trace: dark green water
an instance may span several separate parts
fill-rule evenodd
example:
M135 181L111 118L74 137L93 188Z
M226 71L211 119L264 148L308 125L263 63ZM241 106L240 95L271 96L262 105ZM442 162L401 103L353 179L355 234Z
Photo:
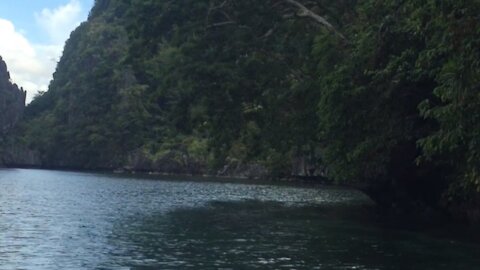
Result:
M369 205L369 201L360 193L349 190L217 182L139 179L98 174L32 170L0 170L0 269L372 269L406 270L411 269L480 269L480 245L474 241L460 240L447 231L438 231L434 234L424 231L406 230L384 225Z

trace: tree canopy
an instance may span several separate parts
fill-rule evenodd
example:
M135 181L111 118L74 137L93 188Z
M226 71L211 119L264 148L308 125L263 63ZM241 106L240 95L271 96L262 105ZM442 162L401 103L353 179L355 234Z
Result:
M131 1L97 0L88 20L71 34L48 91L34 100L28 107L23 136L30 147L39 151L45 165L88 168L115 168L134 163L146 169L165 168L158 164L171 159L188 171L217 171L227 164L261 163L275 176L293 175L292 166L299 158L305 162L301 174L325 176L338 182L363 187L378 201L388 205L406 201L434 206L445 206L478 203L480 191L480 19L480 2L475 0L418 1L410 0L327 1L253 0L145 0Z

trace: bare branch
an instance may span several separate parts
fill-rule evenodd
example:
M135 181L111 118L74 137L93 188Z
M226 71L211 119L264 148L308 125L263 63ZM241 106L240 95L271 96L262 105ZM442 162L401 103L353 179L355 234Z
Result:
M274 28L272 28L268 30L262 37L263 39L268 38L272 33L273 35L274 29Z
M211 10L223 8L226 4L228 1L229 0L225 0L225 1L220 4L221 5L215 6L212 5L213 4L211 1L211 7L210 8Z
M214 27L221 26L229 24L233 24L235 23L233 19L225 12L221 9L230 1L228 0L224 0L220 5L216 6L214 6L214 1L210 1L210 5L208 10L207 13L205 21L205 27L206 29ZM224 16L225 16L227 21L226 22L216 23L210 24L210 17L212 13L217 12L217 9Z
M344 40L347 40L343 34L341 33L331 24L323 17L315 13L299 2L295 0L283 0L286 2L297 7L299 10L298 16L307 17L313 19L327 28L327 29L335 34Z
M233 24L237 24L236 23L235 21L226 21L224 22L214 23L210 25L207 26L207 28L219 27L221 26Z

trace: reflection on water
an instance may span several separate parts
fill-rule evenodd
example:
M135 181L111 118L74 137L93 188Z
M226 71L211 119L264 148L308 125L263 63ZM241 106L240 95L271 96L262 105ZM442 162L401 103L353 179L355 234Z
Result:
M476 269L480 263L479 245L443 238L433 238L420 233L383 228L371 210L367 199L360 193L349 190L192 181L160 181L114 177L98 174L29 170L1 170L0 175L0 269Z

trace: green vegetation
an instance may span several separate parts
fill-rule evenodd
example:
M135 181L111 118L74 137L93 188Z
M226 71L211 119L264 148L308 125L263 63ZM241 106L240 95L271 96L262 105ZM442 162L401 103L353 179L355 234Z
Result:
M480 12L480 2L475 0L402 0L333 1L243 0L155 0L121 1L97 0L88 20L72 33L48 91L35 99L27 108L22 137L29 147L39 151L43 165L88 168L107 168L130 167L136 169L199 173L220 171L226 165L261 164L274 176L292 175L292 164L303 164L299 174L324 175L340 183L362 187L377 201L388 206L398 204L452 207L465 206L478 210L480 187Z
M0 166L2 166L8 158L7 149L10 145L9 144L10 140L8 134L11 130L15 128L16 124L21 120L25 105L26 92L15 84L12 83L6 64L0 55Z

